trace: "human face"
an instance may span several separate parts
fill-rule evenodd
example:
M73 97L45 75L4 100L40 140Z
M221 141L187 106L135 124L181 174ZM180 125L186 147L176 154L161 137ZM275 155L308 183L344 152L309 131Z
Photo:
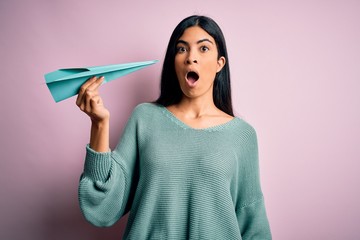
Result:
M200 27L194 26L186 29L183 34L179 39L176 46L177 51L175 57L175 69L180 87L183 93L183 97L190 98L196 98L204 96L212 97L213 85L215 79L216 73L221 70L225 63L225 58L222 56L219 57L216 43L213 37Z

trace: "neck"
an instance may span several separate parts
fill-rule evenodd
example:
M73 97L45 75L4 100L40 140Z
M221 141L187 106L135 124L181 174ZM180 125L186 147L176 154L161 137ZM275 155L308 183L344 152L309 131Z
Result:
M215 105L211 95L211 99L197 98L189 98L183 97L183 99L176 106L176 108L186 116L190 118L199 118L203 116L211 114L218 110Z

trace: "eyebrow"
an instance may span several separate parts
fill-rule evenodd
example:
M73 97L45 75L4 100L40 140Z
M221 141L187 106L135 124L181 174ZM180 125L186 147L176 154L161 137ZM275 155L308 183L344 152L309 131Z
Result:
M199 44L203 42L208 42L212 44L214 44L212 41L206 38L204 39L199 40L195 43ZM189 43L185 41L180 39L180 40L177 41L177 44L181 43L187 45L188 47Z

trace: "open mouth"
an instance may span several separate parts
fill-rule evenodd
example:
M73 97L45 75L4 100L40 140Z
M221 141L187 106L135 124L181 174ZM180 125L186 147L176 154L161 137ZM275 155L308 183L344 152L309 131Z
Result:
M199 79L199 75L195 72L191 71L187 73L186 78L189 83L193 84Z

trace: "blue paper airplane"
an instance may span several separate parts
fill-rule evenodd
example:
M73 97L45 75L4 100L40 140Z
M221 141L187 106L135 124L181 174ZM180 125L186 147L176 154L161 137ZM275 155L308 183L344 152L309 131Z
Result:
M133 72L141 69L145 67L153 64L157 62L157 60L152 60L154 61L136 62L130 63L100 66L81 68L74 68L60 69L56 71L45 74L46 83L55 101L58 102L78 94L78 92L83 83L85 83L90 77L95 76L104 76L105 78L103 83L106 83Z

